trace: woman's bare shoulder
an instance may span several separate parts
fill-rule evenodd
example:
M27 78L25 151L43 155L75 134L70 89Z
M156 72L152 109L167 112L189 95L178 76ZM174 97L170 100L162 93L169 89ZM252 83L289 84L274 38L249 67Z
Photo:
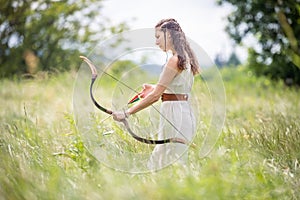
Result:
M178 57L175 55L173 55L169 60L167 64L167 66L173 69L177 69L178 71Z

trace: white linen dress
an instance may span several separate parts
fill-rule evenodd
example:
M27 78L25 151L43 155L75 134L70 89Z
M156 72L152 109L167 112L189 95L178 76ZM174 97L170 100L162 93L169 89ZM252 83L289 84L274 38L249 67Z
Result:
M195 133L196 127L196 120L192 110L189 101L166 101L162 102L160 110L161 113L158 134L158 139L164 139L174 137L182 138L190 143ZM169 143L167 144L162 144L156 145L150 157L148 164L148 168L151 170L155 170L160 169L176 162L183 164L187 163L188 156L187 152L188 146L183 144L177 143ZM168 86L164 93L179 94L186 94L190 97L192 86L194 81L194 77L190 65L187 65L187 69L184 70L174 78L172 82ZM157 83L160 84L160 81ZM162 71L161 77L163 73Z

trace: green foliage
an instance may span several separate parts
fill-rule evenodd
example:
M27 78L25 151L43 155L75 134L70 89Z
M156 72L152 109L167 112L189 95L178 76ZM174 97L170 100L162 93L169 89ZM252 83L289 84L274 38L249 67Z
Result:
M279 55L274 55L274 58L278 61L272 63L268 65L262 64L264 63L257 62L257 60L259 56L253 49L249 49L249 55L248 62L249 68L251 68L256 75L261 76L266 76L274 80L282 80L288 85L299 85L300 83L300 69L295 66L291 64L292 65L287 65L286 58L286 57L283 58Z
M114 27L108 24L109 20L101 15L102 1L96 0L82 0L78 1L62 0L58 1L10 0L0 0L0 63L1 67L0 72L1 77L24 74L25 73L34 74L40 70L53 72L72 69L77 67L79 59L78 57L80 53L88 54L94 47L96 41L103 39L106 34L111 32L117 33L126 29L126 24L123 23Z
M229 0L218 0L219 4L229 3L235 7L232 13L227 18L229 23L226 30L232 39L238 44L243 43L243 39L248 37L249 35L254 36L258 44L251 51L249 55L251 61L249 64L250 67L257 66L255 72L260 75L262 74L266 74L275 79L292 80L293 84L300 84L300 38L297 36L300 35L299 20L300 20L299 1L291 0L280 1L264 0L251 0L247 1Z
M225 64L228 66L237 66L241 64L241 63L236 54L234 52L232 53L231 54L229 58L227 63Z
M5 109L0 109L0 160L0 199L181 199L296 199L300 196L299 189L299 159L300 145L298 141L300 129L299 124L299 115L300 103L299 89L287 87L281 82L273 82L264 77L257 78L249 68L239 67L228 67L221 70L226 90L226 122L221 136L212 153L207 158L200 158L198 148L189 150L190 163L185 167L174 165L154 173L138 174L127 174L113 170L96 161L88 152L77 128L71 109L73 88L75 75L64 73L57 77L45 78L30 80L20 80L16 82L6 79L0 80L0 103ZM95 124L93 129L97 129L102 137L109 137L116 142L111 145L118 145L120 155L122 150L138 152L144 152L145 145L137 142L120 129L106 121L101 124L102 118L101 114L95 113ZM206 112L205 107L210 107L209 102L205 100L201 90L197 90L202 105L201 112ZM109 93L115 85L114 80L107 80L106 87L97 88ZM117 133L103 136L102 131L106 129L105 125ZM200 146L204 140L199 132L194 142ZM102 96L102 101L108 101L106 97Z
M260 126L252 130L248 130L250 139L252 143L257 149L258 152L269 159L272 163L274 168L279 168L284 169L286 173L296 174L300 174L300 165L299 161L300 157L300 147L299 142L300 138L299 129L300 131L299 122L299 116L285 116L281 114L275 114L271 116L273 117L264 116L264 118L259 119Z

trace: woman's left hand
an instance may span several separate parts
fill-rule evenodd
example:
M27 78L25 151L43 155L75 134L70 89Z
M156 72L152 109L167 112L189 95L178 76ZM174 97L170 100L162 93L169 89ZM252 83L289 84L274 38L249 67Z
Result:
M126 113L126 111L116 111L112 113L112 115L114 120L117 121L121 122L125 120L129 115L130 114Z

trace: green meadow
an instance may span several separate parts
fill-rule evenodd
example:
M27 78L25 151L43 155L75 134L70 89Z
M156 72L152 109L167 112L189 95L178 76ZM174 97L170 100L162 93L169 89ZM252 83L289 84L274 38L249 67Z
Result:
M110 168L99 162L89 152L76 126L72 105L73 101L74 83L76 79L76 72L65 73L55 76L40 74L33 79L0 80L0 119L0 199L100 199L207 199L211 200L218 199L300 199L300 93L299 88L286 86L281 82L273 82L263 77L257 78L246 67L222 68L221 72L226 94L226 118L222 132L210 154L206 157L199 156L198 146L202 144L204 130L199 130L194 141L196 148L189 148L189 164L185 167L173 165L156 172L135 174L123 172ZM123 135L124 142L118 140L118 148L130 151L150 151L129 136L127 132L118 129L112 120L101 122L116 129L117 134ZM199 92L199 97L203 96L201 103L203 113L210 103L204 93ZM101 90L107 94L111 91L108 82ZM104 120L100 114L94 118L99 121ZM203 117L203 127L208 123ZM97 131L102 135L102 128ZM102 103L110 99L103 99Z

